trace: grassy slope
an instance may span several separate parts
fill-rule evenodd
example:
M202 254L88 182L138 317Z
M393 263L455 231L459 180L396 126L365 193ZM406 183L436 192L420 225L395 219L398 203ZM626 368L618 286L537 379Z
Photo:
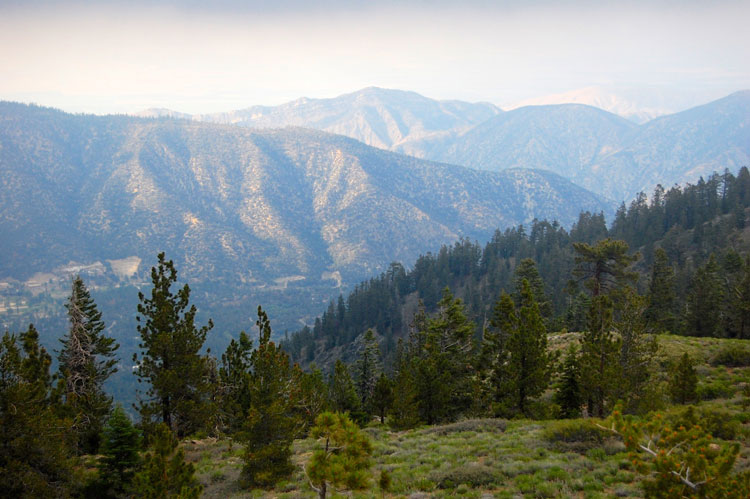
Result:
M356 493L354 497L382 497L376 483L382 469L388 470L393 478L391 492L384 497L585 497L640 496L639 477L631 468L622 444L618 440L593 431L581 438L566 439L554 438L571 425L575 428L583 424L580 420L571 422L519 420L469 420L449 425L426 427L400 432L391 432L386 426L374 425L365 430L372 438L375 446L372 488L368 492ZM750 367L734 368L711 364L718 352L730 346L750 349L747 341L706 338L692 338L664 335L659 338L661 348L660 363L664 366L687 351L697 362L700 379L699 390L707 399L697 404L696 408L711 411L723 410L742 423L737 438L743 445L735 470L750 469L750 416L743 404L742 390L750 381ZM185 443L188 458L196 462L201 481L206 485L204 497L315 497L302 470L316 443L309 439L296 441L294 460L301 466L293 477L270 491L242 492L237 483L242 464L242 448L236 445L230 450L228 442L209 439ZM575 333L556 337L554 347L562 347L577 337ZM667 407L666 412L680 412L683 407Z

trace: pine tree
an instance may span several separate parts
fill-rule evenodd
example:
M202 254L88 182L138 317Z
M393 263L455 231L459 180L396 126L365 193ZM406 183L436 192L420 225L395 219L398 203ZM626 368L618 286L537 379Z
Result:
M251 402L250 396L252 341L245 332L241 331L238 340L232 339L222 355L218 372L219 382L219 411L221 420L219 424L222 429L232 434L237 432L245 422L245 418Z
M581 389L581 377L579 363L578 351L575 344L570 344L567 350L562 366L562 370L559 381L554 396L554 401L560 408L560 414L562 418L575 418L580 416L581 407L583 404L583 395Z
M399 340L395 365L395 377L393 385L393 403L390 410L391 418L389 422L390 426L397 429L407 429L416 426L419 422L419 417L417 396L417 392L412 371L411 358L408 356L402 340Z
M523 283L524 280L528 281L535 301L543 318L547 319L551 317L553 312L551 303L546 295L544 282L541 277L533 259L529 258L524 258L515 269L515 293L516 303L520 304L522 295Z
M259 343L251 358L250 406L240 439L246 444L243 460L242 481L246 487L271 487L281 479L289 476L295 470L291 460L291 445L299 429L294 414L294 401L292 395L294 391L292 369L287 354L271 341L271 326L266 314L259 305L257 325L259 330Z
M301 432L306 435L309 430L314 424L315 420L319 414L329 409L329 388L320 369L313 363L309 368L309 372L305 372L296 364L295 369L294 376L296 380L294 384L297 388L296 403L296 410L299 415L300 422L302 426Z
M372 329L368 329L365 334L363 340L363 345L355 365L356 381L356 386L360 401L360 406L366 413L371 414L373 409L372 404L372 399L377 381L382 369L380 357L380 351L377 340Z
M438 311L433 317L423 318L418 314L415 318L416 331L413 335L410 349L412 373L416 387L421 419L430 424L443 420L453 419L457 415L465 412L472 406L473 398L472 377L474 373L472 354L474 325L466 316L462 301L454 298L447 287L438 305Z
M691 282L690 289L687 299L687 308L685 332L689 335L719 337L723 336L724 330L724 319L723 315L724 291L718 263L713 253L707 263L696 271Z
M135 372L140 382L144 381L150 384L146 393L148 397L138 406L143 423L147 426L157 417L180 436L186 435L201 428L209 417L206 407L209 389L207 381L208 373L207 358L199 353L204 344L207 332L214 326L210 319L207 325L199 328L195 324L196 307L189 304L190 289L187 284L174 295L171 289L177 278L177 272L172 261L166 261L164 253L159 253L157 267L153 267L151 273L152 284L151 296L147 298L143 293L139 293L137 328L142 341L139 346L142 350L140 358L135 353L133 359L137 366Z
M608 239L598 241L594 246L583 243L573 243L576 254L573 276L584 281L592 296L588 317L588 329L583 335L581 343L581 379L583 391L586 395L589 414L603 417L607 408L607 404L611 402L621 375L620 364L617 359L621 349L621 342L613 333L615 305L612 296L617 295L619 291L637 278L637 274L627 268L639 258L638 254L628 255L628 246L624 241Z
M145 455L142 470L136 474L133 483L133 489L137 496L146 499L161 499L175 497L182 499L197 499L200 495L203 488L195 476L195 469L193 464L185 462L184 450L178 448L178 442L169 427L162 423L156 426L152 446L152 450Z
M608 239L599 240L594 246L584 243L573 243L573 247L576 253L573 276L584 281L594 297L618 288L627 283L634 281L637 277L636 273L628 270L629 266L639 258L638 254L628 255L628 245L624 241Z
M333 373L330 382L329 394L331 406L336 412L347 413L352 413L360 411L360 404L356 389L348 367L344 362L338 359L335 364Z
M584 333L581 340L581 384L583 391L586 395L588 414L604 417L608 403L613 402L612 398L621 376L619 361L620 341L613 333L613 319L614 307L612 299L606 295L600 295L593 298L590 309L588 329Z
M499 333L506 337L503 353L504 359L495 358L494 363L502 363L492 377L496 392L501 397L510 396L512 407L522 414L528 415L528 400L540 395L546 388L549 382L553 359L547 351L546 330L529 282L524 279L521 286L520 309L516 310L507 294L503 294L496 308L492 323L498 327Z
M681 404L697 401L697 375L693 361L686 352L672 370L669 382L669 387L673 403Z
M70 328L67 334L60 340L63 346L58 358L65 407L75 420L74 430L77 435L79 453L97 453L100 437L104 422L112 409L112 397L104 392L103 384L117 369L116 351L119 347L114 339L104 335L105 325L101 318L101 314L80 277L73 279L71 295L66 306L70 323Z
M140 435L129 419L122 407L118 405L113 411L103 430L102 455L98 465L101 480L116 492L123 492L131 482L140 462Z
M656 354L658 350L658 344L646 319L647 304L648 300L644 297L638 295L635 290L628 286L621 290L618 295L617 316L614 321L613 328L619 335L620 352L619 357L619 366L620 380L615 384L613 398L624 402L627 412L646 412L651 409L649 405L655 390L652 381Z
M19 338L6 332L0 341L0 497L64 497L70 494L73 483L73 476L71 463L72 445L69 436L70 420L63 419L56 413L52 396L49 369L51 358L39 344L37 330L31 324L27 331L21 334Z
M326 497L329 484L336 487L344 487L355 490L366 488L369 481L369 470L371 463L372 443L345 414L325 412L319 415L312 431L312 436L320 441L320 447L313 454L306 468L306 472L311 484L318 493L321 499Z
M676 327L675 306L676 296L674 286L674 270L669 264L668 257L666 251L661 248L657 248L654 253L654 261L652 266L651 277L648 293L648 307L646 311L646 318L652 323L661 331L676 332Z
M385 420L385 416L392 406L394 401L393 384L389 378L383 373L381 373L375 385L372 400L372 406L378 416L382 425Z

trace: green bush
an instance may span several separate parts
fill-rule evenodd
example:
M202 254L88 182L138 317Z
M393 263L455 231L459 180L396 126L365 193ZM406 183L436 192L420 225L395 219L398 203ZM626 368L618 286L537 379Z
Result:
M708 408L697 410L691 406L674 416L667 419L675 427L683 426L687 428L691 428L695 425L699 425L714 437L725 440L735 440L742 434L742 424L739 416L720 409Z
M712 366L717 366L722 365L728 367L750 367L750 349L741 347L736 345L725 347L712 358L710 362Z
M486 466L479 464L469 464L445 470L441 470L435 471L430 474L430 481L434 482L438 488L445 489L453 489L464 483L472 488L487 487L501 483L502 477L500 473Z
M728 398L732 397L734 393L734 389L728 382L720 380L713 380L708 382L699 384L697 392L698 398L701 400L712 400L720 398Z
M430 434L445 435L453 433L472 431L504 432L507 426L507 421L500 419L485 418L481 419L468 419L445 425L435 426L421 430L421 434Z
M611 433L604 429L596 426L592 422L579 419L567 420L557 421L549 425L543 432L543 438L554 445L561 450L570 450L585 453L591 449L600 447L608 440L612 438Z

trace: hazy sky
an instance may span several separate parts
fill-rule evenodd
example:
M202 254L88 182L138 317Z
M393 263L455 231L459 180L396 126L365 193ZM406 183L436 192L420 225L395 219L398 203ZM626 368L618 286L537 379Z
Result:
M164 107L191 113L230 110L257 104L276 104L299 97L331 97L369 86L413 90L432 98L488 101L502 105L532 97L594 85L646 87L701 103L750 86L750 1L528 1L358 1L354 0L200 1L61 2L0 0L0 99L33 102L78 112L130 112L152 107Z

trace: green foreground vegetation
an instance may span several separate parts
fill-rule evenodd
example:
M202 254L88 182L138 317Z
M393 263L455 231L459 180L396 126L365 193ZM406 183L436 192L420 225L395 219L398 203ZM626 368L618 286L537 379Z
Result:
M396 431L374 420L363 430L373 441L373 462L368 489L354 493L354 497L644 497L641 482L645 477L635 469L621 438L598 428L595 419L541 420L518 419L508 420L484 418ZM740 340L659 335L659 363L670 366L685 353L695 359L700 379L698 390L702 399L691 406L672 405L659 412L666 418L677 419L692 407L696 414L705 414L704 419L720 443L736 441L742 444L734 469L738 472L750 470L750 397L747 392L750 381L750 367L729 367L716 363L725 352L748 347ZM188 440L183 443L188 460L194 462L199 479L205 486L204 497L314 497L318 494L309 486L303 467L309 460L316 443L312 437L294 441L292 458L297 468L290 478L279 483L271 490L248 492L240 487L238 481L242 466L242 448L228 440L207 438L200 440ZM553 337L554 348L561 350L579 338L577 333L569 333ZM390 474L391 484L388 491L381 491L377 483L383 470Z

